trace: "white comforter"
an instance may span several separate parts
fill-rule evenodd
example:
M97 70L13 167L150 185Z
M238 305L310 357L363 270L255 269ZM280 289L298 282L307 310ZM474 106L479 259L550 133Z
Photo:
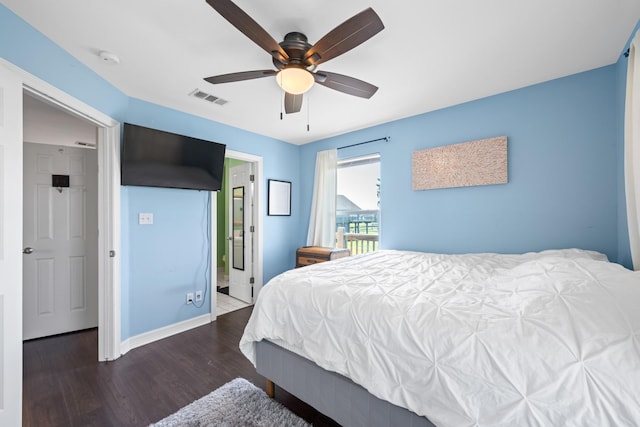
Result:
M263 288L240 343L241 351L255 364L255 343L265 338L311 360L323 368L347 376L374 395L427 417L438 426L607 426L640 425L640 272L631 272L592 251L566 250L516 255L439 255L413 252L383 251L289 271L274 278Z

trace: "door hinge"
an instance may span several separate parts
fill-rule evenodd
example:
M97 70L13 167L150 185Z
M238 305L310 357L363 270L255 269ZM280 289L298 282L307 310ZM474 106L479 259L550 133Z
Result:
M255 232L255 226L251 225L250 228L250 232Z
M250 277L249 282L250 284L254 284L255 282L255 281L254 277Z
M254 174L250 174L249 177L250 182L254 182L255 180L255 176Z

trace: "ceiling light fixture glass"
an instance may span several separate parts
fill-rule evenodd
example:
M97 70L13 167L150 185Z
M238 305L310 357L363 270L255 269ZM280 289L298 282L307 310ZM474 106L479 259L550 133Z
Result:
M313 74L304 68L298 67L287 67L279 71L276 76L276 80L278 84L285 92L296 95L305 93L314 85L314 78Z

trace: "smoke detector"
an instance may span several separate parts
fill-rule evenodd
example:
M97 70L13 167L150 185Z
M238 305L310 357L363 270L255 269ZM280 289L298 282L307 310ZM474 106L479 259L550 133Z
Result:
M119 57L115 54L111 52L105 51L99 51L98 55L103 61L104 62L111 64L118 64L121 62L120 61Z

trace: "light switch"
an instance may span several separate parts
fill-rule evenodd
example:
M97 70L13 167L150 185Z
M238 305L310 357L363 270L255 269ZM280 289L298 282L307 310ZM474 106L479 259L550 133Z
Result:
M153 213L139 213L139 224L142 225L149 225L153 224Z

